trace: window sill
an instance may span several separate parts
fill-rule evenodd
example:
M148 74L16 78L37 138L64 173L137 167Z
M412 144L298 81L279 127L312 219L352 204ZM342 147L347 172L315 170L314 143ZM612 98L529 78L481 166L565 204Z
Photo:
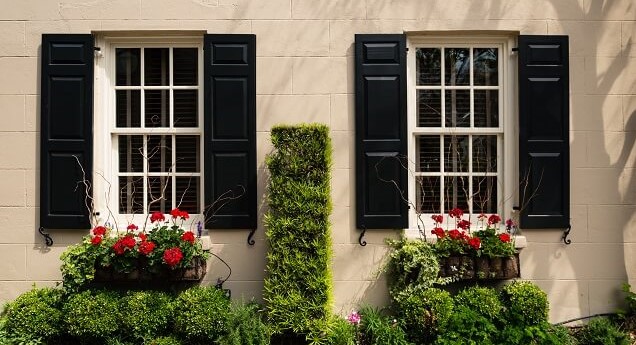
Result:
M511 236L515 244L515 249L522 249L527 247L527 240L525 236L521 235ZM420 239L421 236L418 230L414 229L406 229L404 232L404 236L409 239ZM427 241L433 244L436 240L436 237L431 234L427 234Z

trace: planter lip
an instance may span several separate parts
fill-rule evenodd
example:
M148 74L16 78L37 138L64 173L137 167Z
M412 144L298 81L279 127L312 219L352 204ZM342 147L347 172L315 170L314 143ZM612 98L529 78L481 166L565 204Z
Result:
M528 242L526 236L517 234L518 235L512 235L512 241L514 241L515 249L522 249L528 247ZM423 239L419 231L411 229L404 229L404 237L407 239ZM437 239L434 235L427 233L426 240L430 243L436 243Z
M207 260L200 257L194 257L189 267L181 268L171 269L163 265L158 266L156 270L149 270L150 267L144 264L140 264L129 273L116 272L110 267L99 266L95 267L96 272L93 281L96 282L107 282L111 281L128 282L154 282L177 281L201 281L207 272Z

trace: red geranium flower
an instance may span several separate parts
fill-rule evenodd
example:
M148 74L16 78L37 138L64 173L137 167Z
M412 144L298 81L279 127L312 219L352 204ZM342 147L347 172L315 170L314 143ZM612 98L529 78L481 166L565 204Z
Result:
M176 247L165 250L163 256L163 260L166 264L172 268L176 266L182 260L183 256L182 252L181 252L180 248Z
M183 211L178 209L179 208L172 209L170 213L173 219L180 218L184 220L189 218L189 215L187 211Z
M102 241L102 236L94 236L91 240L91 244L94 245L99 245Z
M467 220L460 220L457 225L458 227L459 228L465 230L469 229L471 222Z
M141 254L146 255L150 254L154 249L155 247L155 243L151 241L144 241L142 242L141 242L138 248L138 250Z
M139 233L138 236L139 238L142 242L147 240L147 235L144 233Z
M511 238L509 234L507 233L503 233L499 235L499 237L500 241L506 243L510 242Z
M501 217L495 213L488 218L488 224L491 225L496 224L500 222L501 222Z
M150 220L151 222L164 221L165 219L164 213L157 211L151 214Z
M468 242L469 245L476 250L478 250L481 246L481 240L477 237L473 237L469 239Z
M97 236L101 236L105 235L106 231L106 228L103 226L98 226L93 229L93 235Z
M454 240L456 240L462 238L462 236L460 232L456 229L453 229L448 232L449 237Z
M461 209L457 208L453 208L453 209L449 211L449 216L453 218L458 218L458 219L462 217L463 216L463 212Z
M132 235L127 235L117 240L113 246L113 249L117 255L122 255L127 250L133 249L136 244L136 241Z
M432 230L432 234L436 235L438 239L439 238L440 239L445 237L445 233L443 229L439 227L437 227Z
M127 230L129 231L133 231L138 230L138 227L134 224L130 224L127 226Z
M181 238L183 241L188 242L192 244L194 244L195 240L195 236L194 235L191 231L187 231L186 233L185 231L181 237Z
M483 213L481 213L478 217L479 220L484 220L488 217Z
M431 217L434 221L434 222L438 223L438 224L443 222L443 217L440 213L440 215L432 215Z
M465 240L467 240L469 238L468 234L464 231L462 231L461 234L461 238Z
M123 244L119 239L113 246L112 248L116 255L123 255L125 251L125 248Z

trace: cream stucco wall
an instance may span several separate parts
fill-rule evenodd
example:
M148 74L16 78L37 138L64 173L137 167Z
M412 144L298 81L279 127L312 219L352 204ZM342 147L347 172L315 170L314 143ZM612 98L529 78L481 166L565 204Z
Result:
M0 0L0 213L0 300L10 300L35 284L51 285L60 279L58 257L67 244L77 242L83 233L58 231L51 233L56 245L46 249L36 230L38 225L39 123L39 56L41 33L84 33L119 30L201 30L213 33L253 33L257 35L257 134L260 196L264 189L264 157L270 149L268 130L276 123L322 122L330 126L334 146L332 231L334 244L335 311L346 311L360 303L383 303L387 301L385 281L377 276L378 265L387 251L383 238L396 235L391 230L368 232L366 248L358 245L354 217L354 167L353 42L355 33L394 33L435 30L493 30L534 34L570 34L572 244L566 247L560 242L561 231L526 231L528 246L521 254L523 277L537 282L548 294L552 304L551 317L553 321L612 310L620 298L619 286L627 280L636 284L636 73L636 3L632 0L483 0L153 0ZM260 297L265 265L266 242L261 224L253 248L246 244L247 231L216 231L211 234L213 250L231 265L234 273L227 284L235 296ZM213 282L226 272L213 261L206 279Z

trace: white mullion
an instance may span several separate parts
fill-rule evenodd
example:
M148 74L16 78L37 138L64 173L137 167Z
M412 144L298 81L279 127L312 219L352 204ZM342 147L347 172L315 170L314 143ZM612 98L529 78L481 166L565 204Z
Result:
M440 84L439 89L440 87L440 94L441 124L441 128L445 128L445 71L445 47L441 47L440 58L440 67L441 65L440 71L441 75Z
M147 215L149 211L148 206L148 185L149 181L148 178L148 171L149 169L147 156L148 158L147 147L148 135L145 134L142 136L143 140L143 196L143 213Z
M145 128L145 49L142 45L140 48L140 90L140 96L141 98L140 103L141 105L140 110L141 114L140 115L141 119L140 124L140 128Z
M474 105L474 75L475 71L474 60L474 47L470 45L469 50L469 84L470 88L469 95L469 125L471 129L474 129L475 110ZM473 168L473 135L469 133L468 138L468 192L467 201L469 213L471 216L474 212L473 207Z
M176 173L175 175L176 169L176 135L172 135L172 150L171 155L172 169L169 169L169 175L171 183L171 208L173 209L177 207L176 200Z
M443 214L445 213L444 207L445 199L444 190L445 192L445 168L444 155L445 149L444 145L445 145L444 135L442 134L440 137L440 190L440 213Z
M473 144L473 139L472 135L468 135L468 173L468 194L467 199L469 214L473 214L473 204L472 200L473 196Z

